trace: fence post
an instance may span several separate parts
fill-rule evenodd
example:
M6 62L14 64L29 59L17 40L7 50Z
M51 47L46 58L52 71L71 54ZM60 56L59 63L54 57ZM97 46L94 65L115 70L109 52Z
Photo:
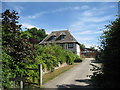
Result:
M20 83L20 87L22 90L23 86L23 81L21 79Z
M39 76L39 85L41 88L42 84L42 64L38 64L38 68Z

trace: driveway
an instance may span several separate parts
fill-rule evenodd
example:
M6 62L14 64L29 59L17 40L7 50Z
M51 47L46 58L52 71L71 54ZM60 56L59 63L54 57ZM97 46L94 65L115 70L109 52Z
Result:
M86 58L85 61L84 61L81 63L75 66L69 70L62 74L52 80L49 81L42 86L45 88L88 88L92 87L92 85L88 76L87 78L87 75L92 75L92 71L89 70L93 67L90 65L90 64L93 59L91 58Z

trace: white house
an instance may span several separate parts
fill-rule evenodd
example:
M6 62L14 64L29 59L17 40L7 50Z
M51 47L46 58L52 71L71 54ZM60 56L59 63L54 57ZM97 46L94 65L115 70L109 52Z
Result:
M50 44L54 43L59 45L63 47L63 49L72 51L74 53L78 55L79 57L80 55L80 43L78 43L76 39L72 36L68 30L63 30L65 31L54 31L52 32L42 40L39 44L45 45L49 43Z

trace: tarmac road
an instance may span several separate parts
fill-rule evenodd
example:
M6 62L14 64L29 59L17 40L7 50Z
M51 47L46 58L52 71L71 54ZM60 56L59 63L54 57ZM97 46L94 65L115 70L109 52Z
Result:
M75 66L69 70L62 74L52 80L49 81L42 86L45 88L90 88L92 87L92 83L90 81L89 77L86 76L88 75L92 75L92 71L89 70L93 67L90 65L90 64L93 59L94 58L86 58L85 61L84 61L81 63Z

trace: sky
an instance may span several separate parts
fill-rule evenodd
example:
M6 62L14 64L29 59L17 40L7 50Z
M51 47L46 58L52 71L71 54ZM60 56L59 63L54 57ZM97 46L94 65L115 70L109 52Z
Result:
M99 38L106 25L110 24L110 22L115 20L117 18L116 15L118 15L118 3L116 2L2 2L2 10L4 11L7 9L14 10L18 12L20 17L19 20L19 24L22 24L22 29L25 30L25 28L30 28L35 27L45 29L48 34L53 31L67 30L71 31L70 32L75 38L79 43L83 44L87 47L100 45Z

